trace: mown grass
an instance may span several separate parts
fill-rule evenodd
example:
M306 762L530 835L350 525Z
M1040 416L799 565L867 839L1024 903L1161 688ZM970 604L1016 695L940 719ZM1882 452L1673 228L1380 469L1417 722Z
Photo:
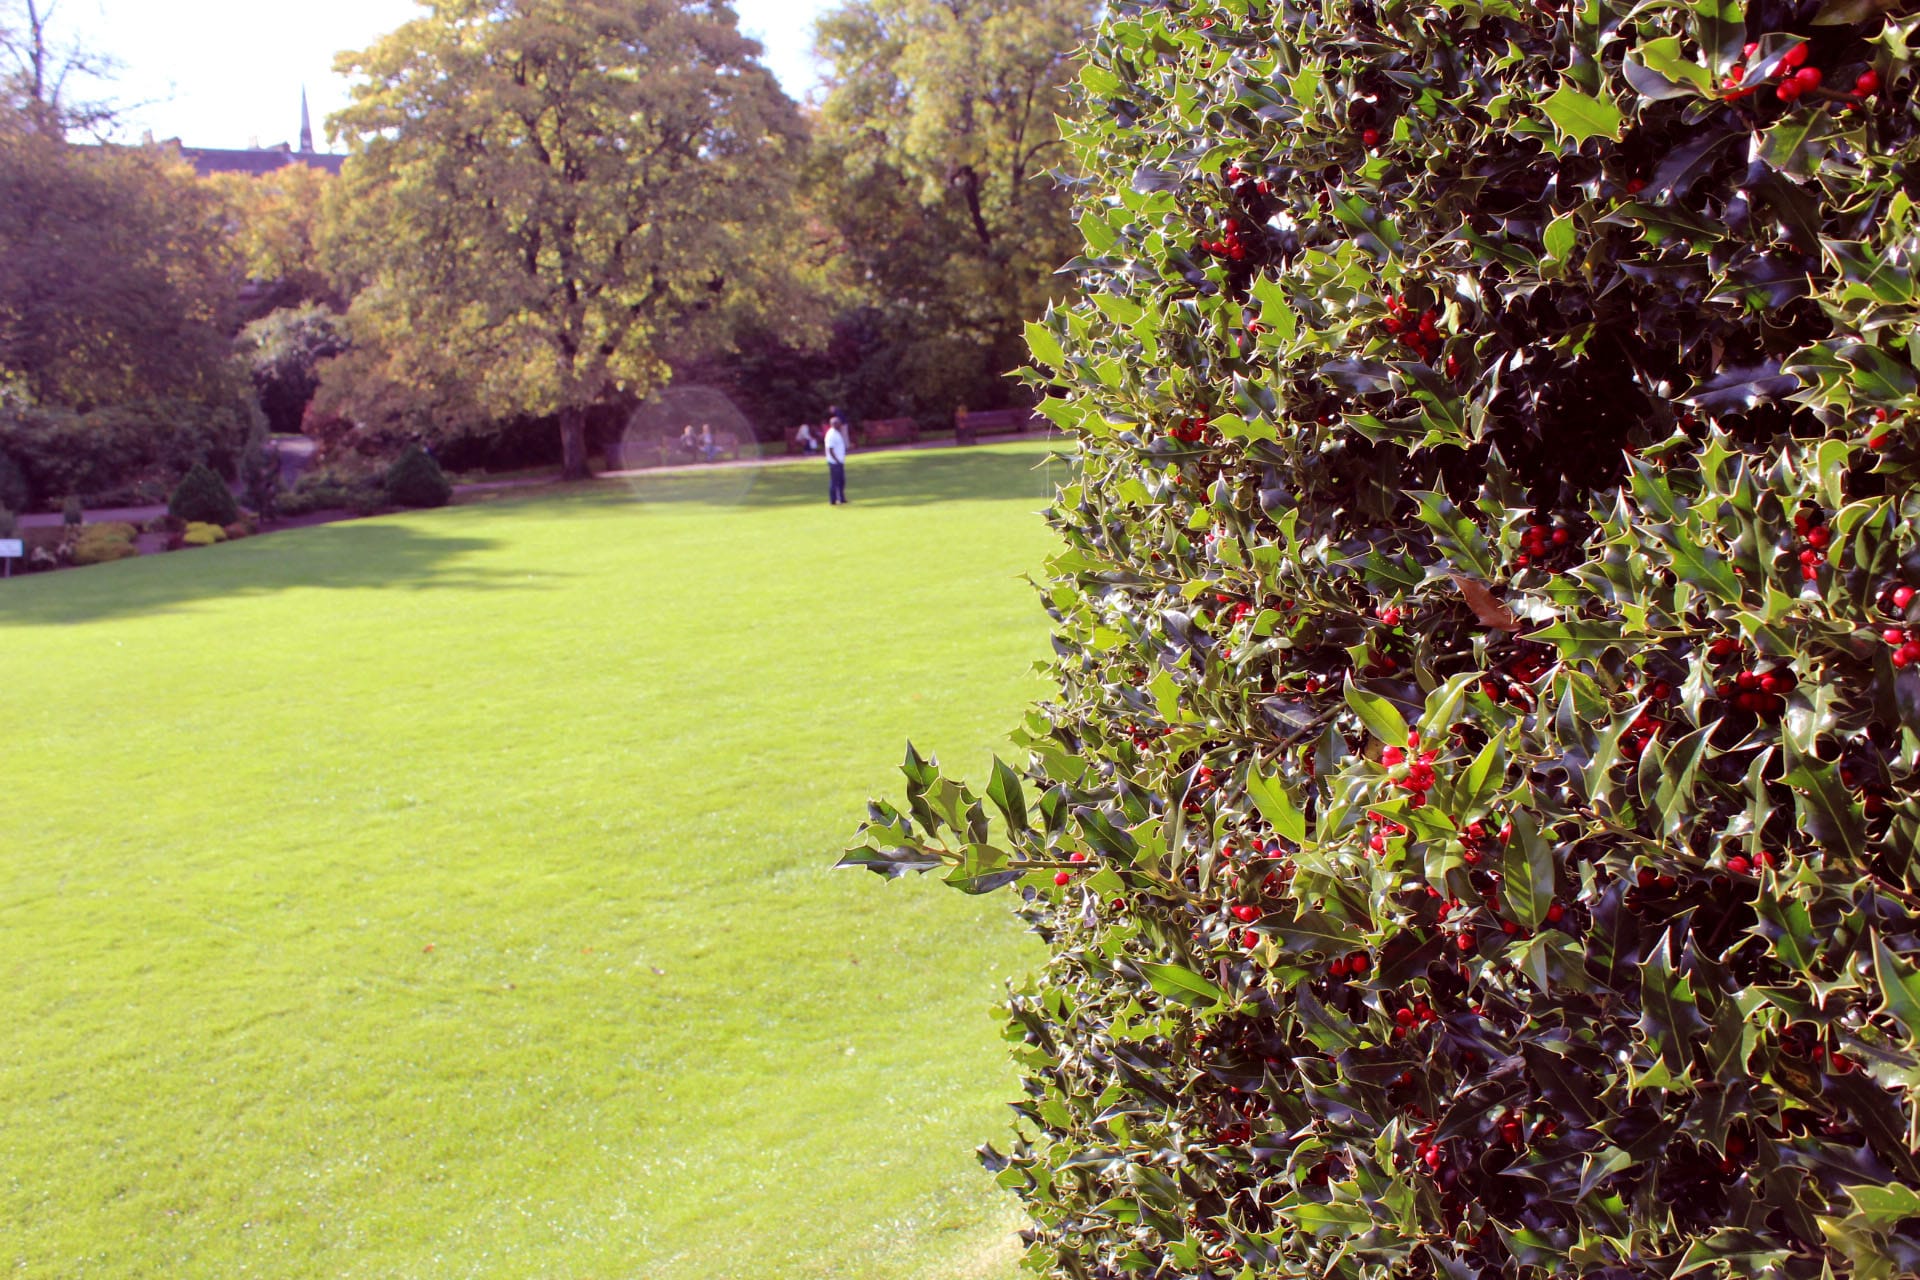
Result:
M1010 1080L989 1003L1032 956L1004 902L828 869L871 793L892 791L905 737L978 770L1036 688L1045 622L1021 576L1044 556L1042 451L1014 446L855 458L849 508L827 508L818 465L655 478L328 527L1 584L0 973L0 1271L35 1277L918 1277L1006 1272L1006 1205L971 1159L971 1146L1002 1133Z

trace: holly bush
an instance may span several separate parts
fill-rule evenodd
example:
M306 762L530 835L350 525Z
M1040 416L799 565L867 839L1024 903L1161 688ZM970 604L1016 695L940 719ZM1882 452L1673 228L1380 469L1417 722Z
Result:
M847 862L890 875L930 870L975 893L1012 885L1051 956L1036 980L1010 994L1008 1032L1026 1081L1012 1150L982 1154L1031 1212L1029 1265L1055 1277L1893 1276L1920 1273L1920 925L1920 433L1917 429L1915 20L1862 1L1237 0L1194 7L1119 0L1086 53L1072 135L1085 169L1078 303L1029 328L1044 411L1079 439L1079 470L1049 514L1064 543L1045 583L1057 685L980 791L909 750L905 806L876 802Z

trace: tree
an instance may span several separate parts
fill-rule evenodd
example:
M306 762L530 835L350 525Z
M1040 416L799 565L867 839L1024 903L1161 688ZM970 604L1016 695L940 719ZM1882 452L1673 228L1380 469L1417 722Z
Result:
M1916 17L1845 4L1406 6L1363 0L1258 0L1188 9L1122 3L1081 71L1074 136L1090 172L1079 299L1028 330L1048 413L1078 435L1079 468L1049 517L1065 543L1046 582L1057 690L1022 726L1025 760L971 789L909 750L905 807L877 804L847 862L891 875L937 868L970 892L1016 885L1050 959L1008 1006L1025 1088L1016 1144L987 1164L1032 1210L1033 1266L1051 1276L1371 1280L1920 1275L1920 380L1915 373Z
M76 147L36 127L31 116L0 109L0 373L16 378L41 402L80 408L160 396L225 401L230 389L228 322L237 283L222 206L179 159L156 148Z
M767 218L784 205L803 136L801 122L722 0L431 0L430 13L340 65L363 77L352 105L332 122L350 138L345 262L408 332L456 361L496 416L557 414L566 476L585 476L587 411L617 395L641 396L665 377L664 349L696 332L716 332L736 297L751 302Z
M1054 120L1073 70L1070 57L1090 25L1097 6L1076 0L855 0L824 16L818 28L818 53L831 66L809 186L867 302L887 312L893 361L925 370L905 381L945 380L929 389L951 402L964 393L951 380L958 377L986 395L1000 394L992 384L1018 364L1020 323L1063 294L1054 272L1074 251L1069 194L1051 175L1072 165Z
M289 164L264 174L218 173L206 179L225 203L234 226L234 248L247 278L262 287L253 315L257 318L275 310L317 301L338 312L347 305L328 275L325 256L336 200L334 177L322 170L303 164Z
M260 403L273 432L299 432L305 412L320 384L321 364L345 352L349 346L341 319L325 307L311 304L275 311L243 329L237 345L249 368Z
M112 60L74 44L60 45L53 34L57 0L0 0L0 106L18 115L34 131L51 138L65 138L76 132L102 134L117 120L117 110L106 100L77 100L73 92L79 83L107 78L115 68Z

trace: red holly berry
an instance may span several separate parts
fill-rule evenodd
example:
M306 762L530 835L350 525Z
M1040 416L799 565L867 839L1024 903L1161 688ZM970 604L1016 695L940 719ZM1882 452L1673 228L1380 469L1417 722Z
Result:
M1349 971L1356 977L1366 974L1370 968L1370 958L1366 953L1357 952L1349 957Z
M1799 98L1803 90L1799 82L1795 79L1788 79L1783 81L1776 87L1775 92L1778 101L1784 104L1791 104Z
M1235 919L1243 923L1251 923L1259 919L1262 913L1259 907L1247 904L1233 906L1231 913Z
M1461 932L1456 943L1459 950L1463 952L1471 952L1476 944L1475 934L1471 930Z
M1087 861L1087 855L1083 852L1076 851L1069 855L1069 861L1076 863L1083 863Z
M1736 875L1747 875L1751 869L1751 864L1746 857L1738 855L1728 858L1727 867L1729 871Z
M1880 433L1870 436L1867 440L1868 447L1877 451L1884 449L1890 440L1886 433Z
M1869 97L1876 93L1880 86L1880 79L1876 70L1870 68L1860 74L1855 83L1854 90L1855 94L1862 97Z
M1071 883L1072 878L1069 872L1061 871L1054 876L1054 883L1058 886L1065 886Z
M1809 545L1815 549L1825 549L1831 542L1831 529L1824 525L1812 527L1806 535Z
M1636 177L1628 180L1625 185L1626 191L1630 194L1637 194L1645 188L1646 184L1643 179ZM1738 82L1730 80L1730 84Z
M1907 642L1907 634L1904 629L1896 627L1890 627L1882 631L1882 639L1889 645L1897 647Z
M1331 976L1338 978L1344 978L1348 970L1348 964L1345 956L1333 960L1329 965L1329 972Z
M1909 642L1896 650L1892 657L1892 664L1897 668L1903 669L1920 660L1920 643Z
M1564 918L1565 908L1556 901L1550 905L1545 916L1547 922L1557 924Z
M1364 145L1368 147L1374 147L1378 142L1380 136L1378 130L1369 128L1362 132L1361 139Z
M1394 1013L1395 1022L1402 1027L1409 1027L1417 1021L1417 1016L1411 1007L1402 1007Z
M1794 81L1799 84L1802 93L1818 88L1823 78L1821 71L1815 67L1805 67L1795 72Z
M1789 68L1798 68L1806 62L1808 54L1808 49L1806 43L1799 43L1788 48L1782 56L1782 64Z
M1903 610L1908 607L1916 594L1914 588L1903 585L1894 589L1891 598L1895 607Z
M1405 750L1397 747L1386 747L1381 754L1382 764L1390 768L1396 767L1404 763L1406 758Z

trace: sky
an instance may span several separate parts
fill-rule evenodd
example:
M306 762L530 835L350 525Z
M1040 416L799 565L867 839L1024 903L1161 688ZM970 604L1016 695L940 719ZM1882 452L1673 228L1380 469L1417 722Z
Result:
M104 95L127 107L120 137L135 142L149 130L157 140L178 137L188 146L236 148L297 140L301 86L307 87L318 147L326 151L324 119L348 101L347 81L331 71L336 51L366 47L419 12L412 0L57 0L56 27L60 35L121 64ZM826 6L823 0L734 0L743 30L766 45L765 60L791 96L802 99L818 80L810 52L813 20Z

